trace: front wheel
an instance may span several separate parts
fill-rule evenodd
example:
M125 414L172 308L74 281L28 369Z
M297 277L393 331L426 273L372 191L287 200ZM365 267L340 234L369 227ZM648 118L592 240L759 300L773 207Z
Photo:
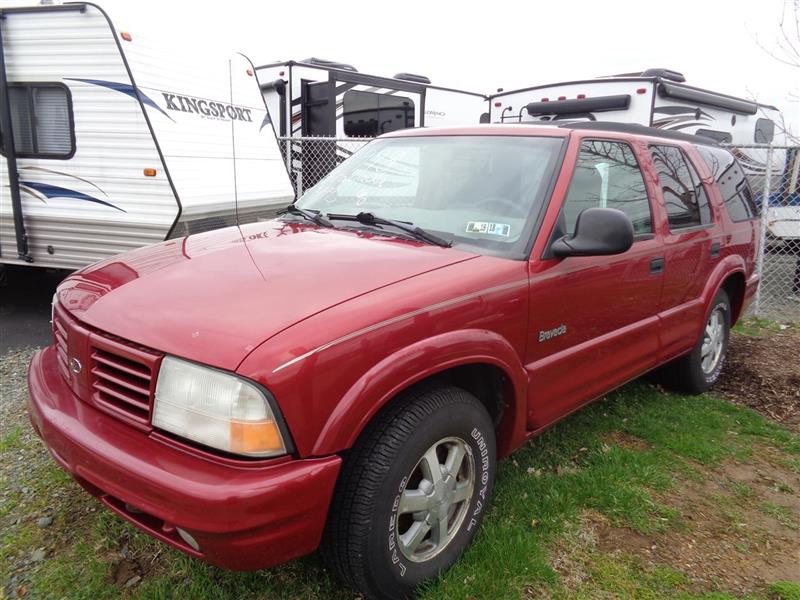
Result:
M485 408L475 397L463 390L448 385L420 389L399 400L368 427L346 459L336 489L323 542L323 555L337 574L368 598L408 598L419 584L448 569L468 546L479 526L491 492L496 468L494 428Z
M729 341L731 316L730 311L730 303L727 293L720 289L711 304L702 333L693 350L688 354L667 365L664 372L664 382L670 387L679 391L695 394L706 392L717 381L724 365Z

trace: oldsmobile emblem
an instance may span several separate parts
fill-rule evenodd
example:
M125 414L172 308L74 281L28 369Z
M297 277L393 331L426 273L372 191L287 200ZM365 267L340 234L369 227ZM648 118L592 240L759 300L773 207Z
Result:
M81 362L76 358L72 357L69 362L69 367L71 371L75 374L79 374L81 372L82 368Z

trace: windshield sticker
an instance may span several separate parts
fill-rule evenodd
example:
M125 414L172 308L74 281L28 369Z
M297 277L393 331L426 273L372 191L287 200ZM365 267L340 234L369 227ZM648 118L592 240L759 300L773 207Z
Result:
M497 235L509 238L511 226L509 224L486 222L476 222L472 221L467 223L466 232L469 233L475 233L491 235Z

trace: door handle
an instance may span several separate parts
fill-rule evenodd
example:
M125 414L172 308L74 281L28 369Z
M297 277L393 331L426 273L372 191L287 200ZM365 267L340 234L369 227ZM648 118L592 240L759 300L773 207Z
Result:
M652 257L650 264L650 274L659 274L664 271L665 263L665 257Z
M719 257L721 248L721 246L720 242L715 242L711 244L710 253L711 257L714 258Z

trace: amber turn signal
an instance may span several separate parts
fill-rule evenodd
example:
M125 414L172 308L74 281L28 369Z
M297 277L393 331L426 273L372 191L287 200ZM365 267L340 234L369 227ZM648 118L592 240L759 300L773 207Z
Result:
M230 426L230 448L232 452L237 453L253 455L270 453L281 451L284 447L279 429L275 421L248 422L243 421L231 421Z
M157 172L156 169L150 168L145 168L143 171L144 176L152 177L156 176Z

